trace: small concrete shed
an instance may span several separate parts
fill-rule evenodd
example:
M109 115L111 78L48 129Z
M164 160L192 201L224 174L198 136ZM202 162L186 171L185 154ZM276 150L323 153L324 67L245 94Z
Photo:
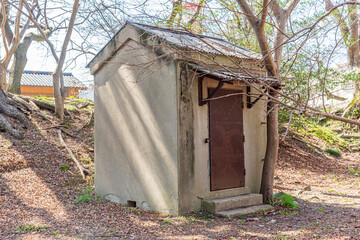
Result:
M95 79L95 191L111 201L169 214L180 215L190 211L203 209L225 216L235 216L270 207L262 204L262 197L259 193L262 168L266 147L266 99L263 94L269 85L276 86L278 82L264 77L265 72L258 54L232 44L221 39L137 23L127 22L88 65Z

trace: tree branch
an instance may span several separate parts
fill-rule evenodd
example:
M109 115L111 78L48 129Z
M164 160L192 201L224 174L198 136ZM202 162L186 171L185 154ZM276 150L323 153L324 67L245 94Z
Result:
M290 14L294 9L299 2L301 0L294 0L292 1L291 1L287 4L283 10L288 13Z
M263 0L263 4L261 16L261 21L259 25L259 29L264 29L265 25L268 12L269 2L269 0Z
M198 7L197 7L196 11L193 15L191 19L189 20L187 24L190 26L192 26L194 24L198 17L202 8L203 8L203 5L205 0L200 0L199 3Z

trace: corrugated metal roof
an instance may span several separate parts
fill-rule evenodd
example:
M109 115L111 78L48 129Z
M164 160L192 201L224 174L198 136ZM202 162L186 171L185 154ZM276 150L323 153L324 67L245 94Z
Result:
M276 79L268 77L264 77L253 74L255 78L249 77L251 76L244 75L244 73L233 71L231 72L219 69L214 68L212 69L203 67L199 65L191 63L187 64L192 68L199 72L203 73L205 75L211 75L228 81L239 80L250 82L260 83L264 83L272 85L278 85L282 84Z
M53 86L53 83L52 72L36 71L24 71L22 75L21 84L23 86ZM64 79L64 86L70 88L85 88L87 87L70 73L63 73Z
M133 22L127 21L118 31L112 38L94 57L87 65L86 67L90 67L91 65L100 54L115 38L125 27L126 25L130 25L151 34L152 36L156 36L160 38L169 43L181 48L185 48L200 52L210 53L232 57L235 57L243 59L250 59L261 60L262 56L257 53L233 44L229 42L222 39L193 33L184 31L171 29L162 27L149 25Z
M149 25L132 22L128 22L124 25L128 24L135 27L143 30L181 48L186 48L201 52L210 53L232 57L242 58L247 59L255 59L259 60L263 57L259 54L244 48L235 45L229 42L222 39L203 35L198 34L194 34L190 32Z

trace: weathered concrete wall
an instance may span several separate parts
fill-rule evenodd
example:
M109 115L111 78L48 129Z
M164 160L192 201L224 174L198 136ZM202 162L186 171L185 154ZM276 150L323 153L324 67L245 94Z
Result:
M188 66L186 62L178 62L178 88L177 95L179 100L178 103L178 137L179 149L178 154L179 194L179 213L183 214L191 210L200 210L201 206L199 204L198 199L194 199L194 189L195 165L194 130L194 116L193 103L194 99L192 94L193 88L193 82L196 78L193 73L193 72Z
M262 168L266 147L266 124L263 123L266 121L266 101L259 101L250 110L246 106L246 95L243 96L244 107L243 111L244 123L244 133L245 137L244 150L246 174L245 181L246 187L240 188L216 191L210 192L210 178L209 173L210 169L209 150L209 146L204 140L209 137L208 105L198 106L198 81L194 80L192 91L193 106L194 112L194 134L195 156L195 162L194 166L195 170L193 195L189 195L188 198L192 198L199 205L202 199L218 198L251 192L258 193L260 188ZM203 97L207 98L207 89L216 87L218 82L209 78L205 78L203 82ZM246 86L243 84L233 85L225 84L222 89L232 89L241 90L246 94Z
M159 57L150 49L131 39L136 38L136 33L129 31L128 35L132 36L103 66L95 65L95 78L95 191L110 200L124 204L130 201L135 201L137 207L172 214L178 214L178 194L177 127L178 118L177 113L176 78L176 64L171 61L153 60Z

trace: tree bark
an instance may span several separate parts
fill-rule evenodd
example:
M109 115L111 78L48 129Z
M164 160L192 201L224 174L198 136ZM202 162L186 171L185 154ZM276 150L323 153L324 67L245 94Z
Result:
M274 177L275 165L278 155L279 138L278 129L278 104L275 102L270 100L268 104L267 129L267 144L265 157L262 174L260 193L263 195L263 203L270 203L273 199L273 187ZM271 91L270 93L274 98L278 98L276 92Z
M349 47L348 51L349 53L349 64L351 68L358 68L359 66L359 22L358 15L357 6L349 5L350 23L350 35L353 42ZM355 90L354 97L356 96L359 91L359 83L355 81Z
M24 37L23 41L19 44L14 54L14 57L12 66L9 73L9 84L8 91L11 93L17 94L21 94L21 88L20 90L21 83L21 79L25 66L27 62L27 52L32 42L33 38L33 34Z
M238 3L255 32L257 39L263 58L268 75L277 78L279 75L284 40L286 23L291 13L300 0L292 0L282 9L276 0L263 0L261 15L261 18L256 17L251 9L245 0L237 0ZM262 175L261 187L260 191L263 195L263 200L265 203L273 201L273 183L275 164L278 154L279 137L278 134L278 102L270 99L268 103L267 128L267 145ZM267 41L264 28L268 12L269 5L275 18L277 28L275 28L274 50L273 52ZM275 91L270 91L270 97L277 99L278 95Z
M21 139L23 136L23 131L14 129L4 116L6 116L12 118L21 122L24 126L28 128L31 125L29 121L22 112L19 111L16 107L12 106L16 100L9 99L3 90L0 89L0 129L5 131L16 138ZM21 104L20 102L17 103Z
M7 61L0 61L0 89L3 90L7 90L7 86L6 79L8 63Z
M63 75L62 70L64 63L68 46L72 32L74 26L75 20L79 6L79 0L75 0L74 3L72 12L67 31L63 44L59 60L57 62L57 66L54 74L53 75L54 96L55 100L55 113L60 119L62 122L64 119L64 102L66 95L66 90L64 87Z

